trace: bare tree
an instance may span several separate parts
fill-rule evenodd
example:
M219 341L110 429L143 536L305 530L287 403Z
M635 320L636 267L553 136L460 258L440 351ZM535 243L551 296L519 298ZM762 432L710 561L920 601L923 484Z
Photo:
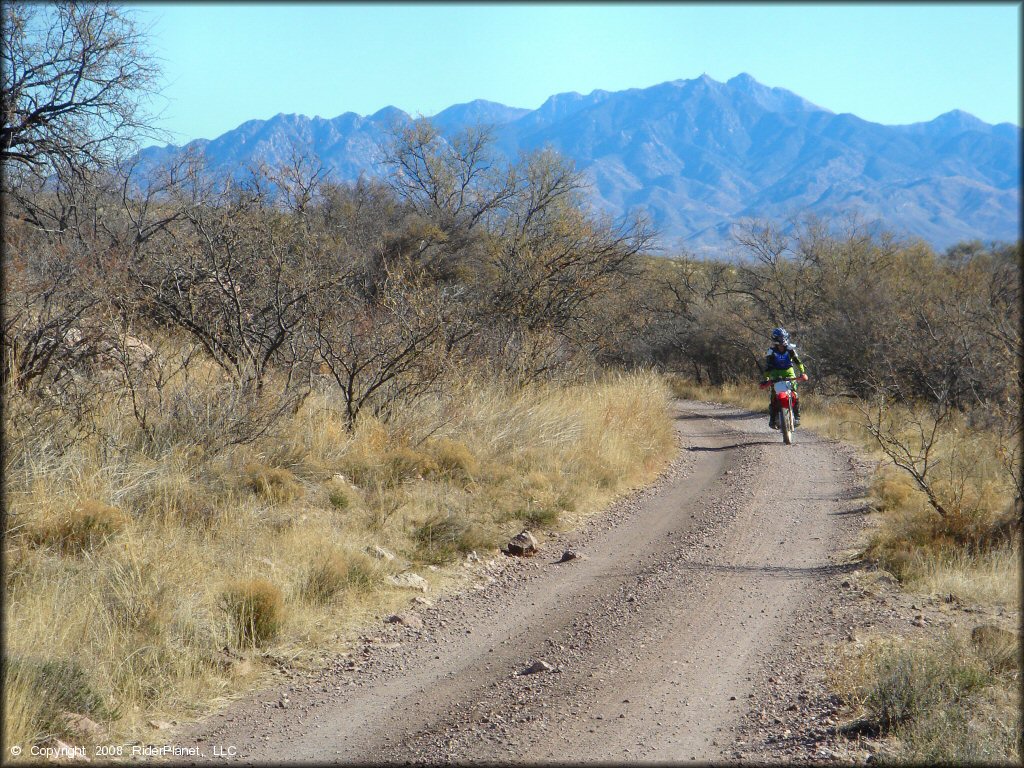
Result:
M360 414L365 410L387 416L391 409L410 403L430 389L446 369L445 332L458 313L439 291L410 283L400 275L392 275L383 285L380 295L368 301L341 284L319 295L320 305L313 308L312 328L321 371L340 388L346 409L345 416L348 428L353 430Z
M414 122L395 125L384 153L384 161L389 170L388 183L400 200L409 205L419 218L409 230L415 237L402 251L402 256L408 265L435 280L455 282L473 270L480 260L479 247L490 219L498 215L519 187L515 167L499 158L494 149L491 131L486 127L469 128L454 136L446 137L426 118Z
M131 16L109 3L53 3L5 2L2 14L2 84L0 102L3 123L0 129L0 158L8 171L18 168L44 176L109 165L142 134L152 135L150 116L144 108L145 99L154 92L158 69L146 48L147 37Z
M943 427L951 418L954 413L947 397L926 404L908 408L905 414L894 410L884 394L880 394L870 403L862 401L861 407L866 428L881 449L898 468L909 474L917 486L926 496L930 505L939 515L945 517L950 513L940 499L933 478L936 466L940 463L936 456L943 434Z
M515 191L515 174L508 164L500 163L494 154L491 130L486 127L469 128L447 140L427 118L409 124L402 124L395 127L384 158L391 171L389 182L400 196L413 202L421 213L437 221L443 232L450 233L457 229L468 231L474 228L486 214L500 207Z
M203 189L197 181L178 202L179 214L162 213L163 219L180 219L180 226L175 226L169 242L161 239L140 250L128 269L134 294L128 301L137 301L152 321L181 328L199 342L212 360L237 382L251 380L259 390L274 362L287 371L309 361L309 350L298 350L298 329L305 323L311 297L325 284L338 279L315 234L302 226L297 214L273 209L264 185L237 185L226 179Z
M733 239L747 256L739 271L740 281L735 289L748 296L759 308L763 317L769 318L772 324L792 326L808 322L814 301L806 276L809 261L808 254L797 247L793 237L773 222L745 221L734 227Z
M2 313L2 362L0 377L4 397L3 424L5 469L28 455L28 445L43 444L62 450L92 432L90 415L96 403L102 399L107 382L93 375L98 347L102 342L104 330L95 313L99 302L93 290L94 274L89 268L87 251L79 241L53 242L46 234L18 220L10 220L4 230Z

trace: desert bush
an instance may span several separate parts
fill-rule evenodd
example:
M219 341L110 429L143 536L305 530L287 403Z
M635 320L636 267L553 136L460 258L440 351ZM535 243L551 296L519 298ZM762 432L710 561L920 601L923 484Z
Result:
M269 434L293 410L302 393L285 389L273 389L269 386L258 389L247 383L205 381L200 379L185 380L177 387L164 394L160 403L150 415L143 434L147 437L146 446L157 456L183 446L198 447L211 457L232 446L250 444Z
M1023 649L1019 632L1004 629L991 625L979 625L971 631L971 641L978 656L988 664L994 674L1019 672L1022 666L1022 655Z
M77 554L94 549L124 530L129 520L128 516L116 507L94 500L86 499L74 507L49 519L39 521L30 527L27 535L30 542L37 546L51 546L66 554Z
M853 672L838 687L840 693L863 709L860 728L873 727L883 734L897 737L889 746L890 759L915 762L1001 761L1014 760L1019 754L1020 716L1012 696L1007 696L1005 686L1012 667L1004 667L998 672L976 645L951 632L936 640L917 644L897 640L877 641L862 650L845 667Z
M894 757L879 762L895 762L919 765L1011 765L1019 762L1021 733L1019 712L1012 705L1008 707L1007 697L995 689L988 688L972 697L970 706L955 706L934 712L932 716L915 720L900 730Z
M959 703L972 693L993 681L988 669L966 653L964 648L955 646L944 650L891 647L883 651L875 661L875 679L867 692L864 703L870 717L887 731L928 714L951 703Z
M310 333L320 372L334 383L344 402L344 418L349 432L354 431L359 418L366 412L387 421L400 408L411 407L425 394L435 388L448 366L450 351L445 343L447 332L460 325L457 304L432 287L414 284L397 274L388 276L378 289L383 294L369 301L359 297L354 289L339 281L333 291L326 291L319 297Z
M426 449L432 454L437 466L437 473L447 478L463 483L471 482L479 474L481 466L479 460L469 449L464 442L447 438L437 438L428 442Z
M915 495L914 489L904 478L897 476L893 470L881 470L876 472L871 481L871 495L876 509L882 512L907 509Z
M489 536L483 524L472 520L463 514L448 511L435 513L415 529L414 537L423 556L428 562L439 563L448 562L460 553L488 549L495 546L495 537L493 531Z
M379 567L366 553L333 550L323 555L310 567L302 588L303 598L318 604L328 604L338 593L347 590L368 590L379 580Z
M220 607L230 618L234 631L234 642L236 646L262 646L276 638L284 624L285 603L281 590L271 582L261 579L254 578L233 581L220 594Z
M285 503L301 497L304 493L304 488L292 472L283 468L271 467L256 463L251 463L242 468L242 476L245 487L254 493L275 503Z
M2 747L5 751L15 744L31 744L41 740L46 729L46 722L50 719L44 711L45 704L35 687L35 676L32 669L17 659L5 655L3 675L3 727Z
M917 553L906 560L901 576L908 588L927 594L954 595L964 602L1006 606L1019 606L1021 602L1021 552L1019 543L999 549L990 550L977 555L971 555L959 550L937 556L928 556Z
M333 508L343 512L351 506L350 490L344 487L339 483L333 483L328 485L327 490L329 502Z
M554 526L558 522L560 515L560 511L554 504L528 504L517 513L517 517L526 525L536 528L545 528Z
M922 580L942 581L939 571L975 570L982 576L984 561L1005 559L1002 553L1016 552L1019 545L1019 522L1010 506L995 514L958 510L941 517L935 514L923 499L917 498L912 488L897 490L901 486L884 482L873 487L882 490L881 503L884 516L872 533L864 553L867 558L893 573L904 583ZM1011 555L1006 562L1007 568L998 569L1004 579L1013 575L1013 559Z

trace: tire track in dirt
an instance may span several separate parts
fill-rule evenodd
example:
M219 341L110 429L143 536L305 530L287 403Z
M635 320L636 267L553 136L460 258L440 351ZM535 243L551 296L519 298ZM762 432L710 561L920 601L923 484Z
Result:
M681 455L655 484L624 499L580 530L548 539L541 555L524 561L508 557L495 564L485 587L442 599L423 614L425 629L387 628L379 642L367 643L359 672L339 662L306 685L289 687L289 709L276 708L281 691L263 691L176 735L178 746L198 746L209 757L212 745L233 746L244 762L561 762L718 760L756 685L771 672L763 667L797 612L814 611L815 588L841 568L835 554L847 545L858 523L843 515L855 482L847 450L810 433L798 432L796 445L785 447L761 415L715 405L681 401L674 406ZM539 658L554 670L526 676L518 673ZM583 558L555 563L564 546L579 551Z

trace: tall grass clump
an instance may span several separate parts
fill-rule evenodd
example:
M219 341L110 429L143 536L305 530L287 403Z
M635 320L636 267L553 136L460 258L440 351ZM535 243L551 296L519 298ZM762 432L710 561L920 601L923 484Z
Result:
M128 518L122 511L111 505L87 498L75 506L59 512L48 518L41 519L30 526L27 532L28 540L35 546L51 546L66 554L79 554L92 550L123 531L128 523Z
M11 692L5 691L9 708L11 735L8 743L31 743L34 738L44 734L66 737L75 733L69 729L65 713L84 715L96 720L108 720L120 716L112 710L91 681L85 669L74 659L46 659L17 656L6 660L5 678L10 684Z
M318 556L310 566L302 590L303 598L318 604L327 604L346 591L370 591L381 579L380 569L372 559L364 553L333 550Z
M8 754L11 746L38 743L44 737L47 726L53 719L51 713L46 712L47 702L35 684L35 676L31 667L22 662L18 663L13 659L5 657L3 696L3 730L2 747Z
M424 560L434 563L443 563L451 560L458 555L477 550L495 549L499 544L498 538L492 531L489 536L484 526L471 520L465 514L438 513L421 523L415 530L413 535Z
M305 491L292 472L284 468L267 466L259 464L247 464L242 471L245 486L252 492L275 503L284 503L299 498Z
M284 600L280 588L265 579L242 579L230 583L221 594L220 605L231 621L234 631L234 641L237 646L263 646L278 636L284 622Z

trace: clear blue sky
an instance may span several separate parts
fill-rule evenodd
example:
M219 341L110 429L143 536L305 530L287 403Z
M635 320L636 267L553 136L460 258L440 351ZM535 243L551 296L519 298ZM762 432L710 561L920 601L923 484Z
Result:
M280 112L330 118L349 111L367 115L391 104L413 114L431 115L450 105L480 98L535 109L551 94L569 91L618 90L707 75L722 82L744 71L765 85L786 88L822 107L888 125L924 121L960 108L990 123L1020 122L1020 3L850 4L523 4L355 3L264 4L153 3L128 5L151 30L152 47L164 68L163 126L177 142L218 136L249 119L266 119Z

